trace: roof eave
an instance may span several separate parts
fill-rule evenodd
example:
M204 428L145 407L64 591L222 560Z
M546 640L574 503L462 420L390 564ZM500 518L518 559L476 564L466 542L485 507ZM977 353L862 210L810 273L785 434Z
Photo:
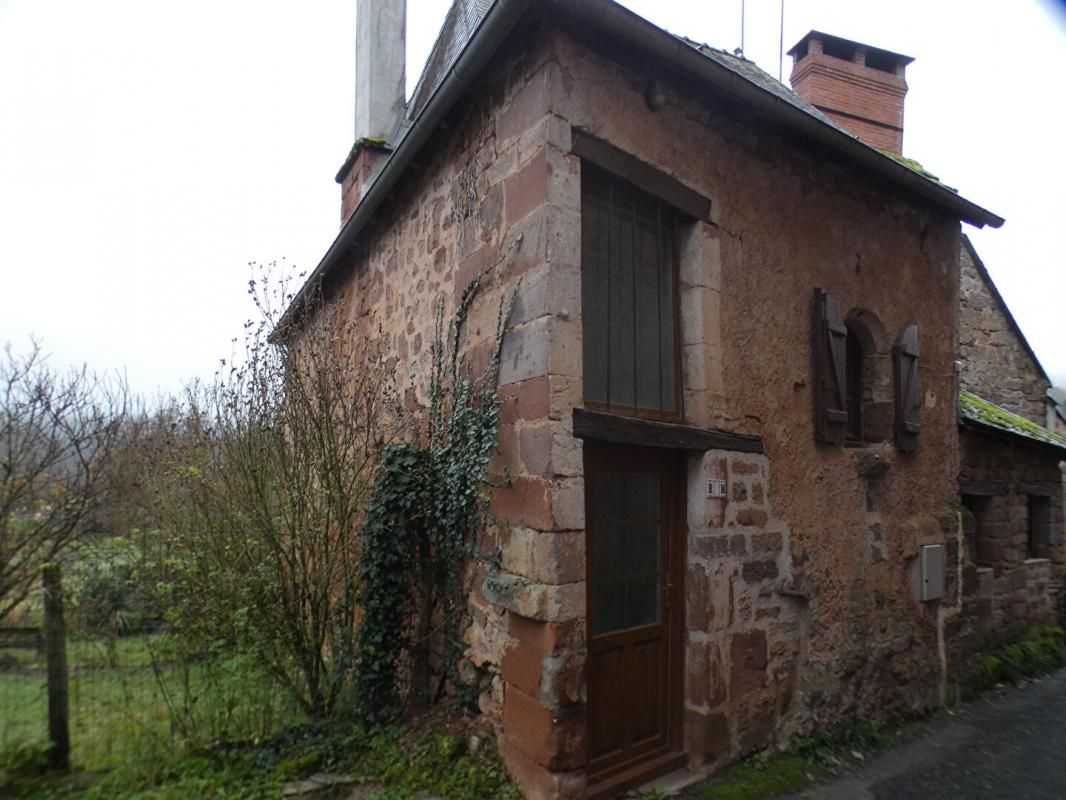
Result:
M388 158L316 267L299 291L277 326L276 331L282 331L294 322L297 315L310 299L313 287L318 285L336 262L355 245L359 233L396 186L410 162L437 128L453 105L465 91L498 46L531 4L533 0L496 0L462 52L412 123L410 128Z
M960 415L959 422L960 426L984 433L991 433L1027 445L1049 449L1061 454L1066 454L1066 446L1039 439L983 421L977 420L965 415Z

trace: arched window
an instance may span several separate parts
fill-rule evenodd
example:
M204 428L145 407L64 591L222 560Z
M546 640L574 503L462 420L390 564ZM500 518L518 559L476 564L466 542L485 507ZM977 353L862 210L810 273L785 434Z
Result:
M866 309L853 309L846 317L847 340L846 347L846 374L848 402L847 442L858 443L883 441L891 437L891 391L885 353L883 327L876 315Z
M846 343L846 381L848 421L847 426L847 439L853 442L864 442L864 407L867 401L866 372L865 354L860 335L854 322L849 320L846 324L848 331Z
M854 309L845 316L841 314L840 305L835 296L816 288L815 293L813 335L814 366L815 436L817 441L837 445L887 441L892 438L893 408L892 382L884 327L876 315L865 309Z

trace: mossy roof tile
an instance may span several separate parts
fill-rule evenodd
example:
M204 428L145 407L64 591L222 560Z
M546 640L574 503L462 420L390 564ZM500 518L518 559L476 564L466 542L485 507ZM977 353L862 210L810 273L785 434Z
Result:
M1021 416L1000 407L970 392L961 391L959 400L960 412L964 422L968 421L979 426L994 428L1007 433L1059 448L1066 451L1066 438L1039 425Z

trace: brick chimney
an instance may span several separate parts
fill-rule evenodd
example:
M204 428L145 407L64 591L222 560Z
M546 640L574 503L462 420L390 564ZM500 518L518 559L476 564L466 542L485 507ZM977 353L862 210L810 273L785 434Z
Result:
M357 0L356 18L355 121L355 143L335 179L342 187L342 224L351 215L395 144L391 139L406 110L406 45L405 40L406 18L406 0Z
M790 81L794 91L825 114L841 127L853 133L870 146L902 155L904 115L904 101L907 90L904 71L914 58L812 30L787 53L794 58Z

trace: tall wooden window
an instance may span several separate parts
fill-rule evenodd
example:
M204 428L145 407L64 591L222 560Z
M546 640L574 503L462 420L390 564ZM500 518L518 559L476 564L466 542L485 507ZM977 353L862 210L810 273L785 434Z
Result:
M680 364L678 342L676 235L677 218L671 208L629 183L585 162L582 169L582 303L585 404L590 408L625 415L672 419L680 417Z

